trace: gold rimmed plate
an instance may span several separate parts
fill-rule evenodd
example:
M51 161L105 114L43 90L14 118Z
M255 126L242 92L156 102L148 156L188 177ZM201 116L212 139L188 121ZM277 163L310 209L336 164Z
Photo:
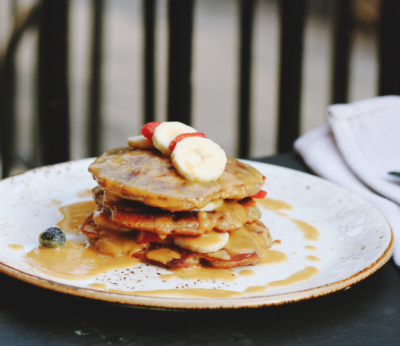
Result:
M265 187L269 198L259 203L264 224L268 227L275 242L271 249L271 260L266 264L232 269L233 280L184 278L162 279L172 272L166 269L144 264L134 264L129 268L114 269L94 277L82 277L74 280L41 269L26 260L26 255L38 246L38 235L45 229L56 224L62 216L59 209L65 206L90 200L88 191L96 185L87 169L93 159L85 159L36 169L4 180L0 182L0 271L14 277L41 287L68 294L130 306L182 309L201 309L255 307L280 304L320 296L348 287L373 273L389 260L393 250L393 237L389 224L375 207L353 193L315 176L272 165L247 161L267 177ZM66 234L70 241L84 241L84 236L76 234Z

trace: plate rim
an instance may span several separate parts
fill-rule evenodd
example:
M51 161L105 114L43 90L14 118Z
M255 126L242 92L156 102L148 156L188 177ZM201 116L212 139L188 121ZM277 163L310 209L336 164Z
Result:
M272 166L317 178L347 191L356 196L370 205L386 220L390 230L390 241L387 247L381 256L373 263L356 273L344 279L328 284L294 292L266 296L247 296L230 298L208 299L183 298L175 297L159 297L134 295L97 290L88 287L82 288L71 285L63 284L18 270L0 261L0 272L14 278L39 287L66 294L131 307L176 310L205 309L225 309L254 308L286 304L292 302L296 302L329 294L346 288L359 282L374 273L379 269L391 258L394 248L394 241L393 230L383 214L371 203L355 193L327 180L311 174L280 166L251 160L240 160L247 163L257 163ZM86 160L90 160L95 158L86 158L79 160L75 160L57 164L44 166L13 175L4 179L0 180L0 183L8 179L34 171Z

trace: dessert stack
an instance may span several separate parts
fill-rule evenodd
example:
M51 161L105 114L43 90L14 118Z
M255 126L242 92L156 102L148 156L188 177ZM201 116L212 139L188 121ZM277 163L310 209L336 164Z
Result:
M80 229L90 239L90 244L102 254L115 257L123 255L135 257L145 262L172 268L190 268L201 264L217 268L229 268L257 263L272 244L272 240L268 230L260 220L261 214L253 198L264 198L266 193L261 190L265 179L255 168L231 158L227 158L224 151L215 143L191 127L178 122L147 123L142 129L142 136L128 138L128 147L106 151L88 168L99 185L93 191L93 197L98 207L86 220Z

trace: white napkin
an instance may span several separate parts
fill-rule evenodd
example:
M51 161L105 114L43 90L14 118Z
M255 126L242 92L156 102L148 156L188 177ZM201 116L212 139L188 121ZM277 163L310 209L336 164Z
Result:
M393 257L396 264L400 267L400 179L388 175L389 171L400 171L400 96L386 96L373 98L348 104L335 105L328 107L328 124L323 125L302 135L294 144L296 150L303 158L305 162L316 174L352 191L369 201L379 209L389 222L394 233L395 245Z

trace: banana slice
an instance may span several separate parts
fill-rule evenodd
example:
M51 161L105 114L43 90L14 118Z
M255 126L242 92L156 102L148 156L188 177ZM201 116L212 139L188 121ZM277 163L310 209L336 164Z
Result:
M219 199L214 201L213 201L209 203L204 207L200 209L195 208L191 211L203 211L207 212L209 211L213 211L217 208L221 206L223 202L223 199Z
M180 122L164 122L157 126L154 132L153 138L152 138L154 146L164 154L164 155L169 156L171 155L171 151L169 149L170 142L177 136L184 133L192 133L197 132L195 129Z
M190 237L186 236L179 237L174 240L175 245L181 248L191 251L201 253L206 253L215 252L219 250L224 247L227 242L229 238L229 233L221 233L212 231L201 236L197 237Z
M217 250L219 251L207 254L208 257L210 257L225 260L229 260L232 258L226 250Z
M188 137L179 142L176 146L171 156L173 165L178 172L187 179L203 182L207 182L218 179L224 171L227 160L226 154L219 145L215 143L210 139L197 137Z
M140 136L136 136L130 137L128 139L128 146L134 149L149 149L154 147L153 143L145 137L142 135L138 135Z

